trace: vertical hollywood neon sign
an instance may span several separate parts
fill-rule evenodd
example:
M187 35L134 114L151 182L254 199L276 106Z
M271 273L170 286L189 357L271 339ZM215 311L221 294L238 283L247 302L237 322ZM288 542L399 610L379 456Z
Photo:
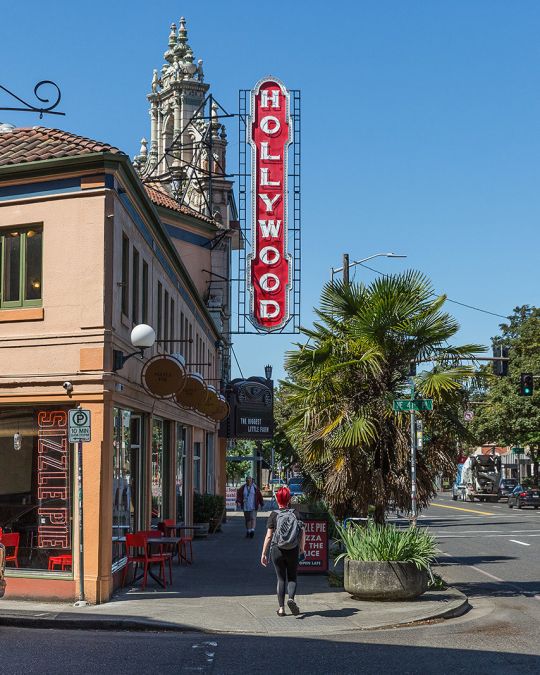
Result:
M251 297L251 319L256 326L267 331L277 330L283 327L289 319L289 297L291 285L291 258L287 251L288 214L287 209L288 193L287 184L288 148L292 138L292 121L290 116L288 91L277 78L266 78L257 84L251 95L251 116L247 124L248 141L251 145L252 167L252 252L248 257L248 281Z
M38 417L38 548L71 549L70 520L68 417L65 410L39 411Z

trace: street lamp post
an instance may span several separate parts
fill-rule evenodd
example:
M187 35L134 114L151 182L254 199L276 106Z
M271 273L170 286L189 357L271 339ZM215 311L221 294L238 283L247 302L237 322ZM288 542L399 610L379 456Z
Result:
M331 268L331 280L333 284L335 274L343 271L344 277L344 281L347 285L349 282L349 270L354 267L367 261L378 257L399 258L405 258L408 256L389 252L387 253L380 253L374 254L360 260L349 263L349 254L343 254L343 264L341 267Z

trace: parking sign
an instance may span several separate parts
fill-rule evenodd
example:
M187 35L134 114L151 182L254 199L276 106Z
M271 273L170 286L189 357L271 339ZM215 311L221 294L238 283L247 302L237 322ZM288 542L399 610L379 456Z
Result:
M78 408L69 411L69 442L89 442L91 439L91 411Z

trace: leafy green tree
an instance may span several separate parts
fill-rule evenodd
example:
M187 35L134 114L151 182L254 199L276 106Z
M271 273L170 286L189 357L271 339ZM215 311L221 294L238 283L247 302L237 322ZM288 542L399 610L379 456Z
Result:
M475 406L476 414L471 429L481 444L492 443L501 446L528 446L534 469L535 482L538 482L538 465L540 458L540 394L536 390L532 397L519 396L520 374L527 371L540 376L540 309L526 305L515 308L508 322L500 325L501 334L492 338L493 346L505 346L509 348L509 360L508 376L496 377L489 377L487 390L482 394L482 404Z
M319 497L323 497L337 517L367 514L369 505L375 506L375 519L382 523L387 506L392 502L402 509L410 508L410 414L395 414L392 409L393 399L407 395L410 364L414 361L431 362L433 367L420 373L415 379L417 394L434 399L434 412L425 415L430 441L418 455L417 476L419 506L426 506L433 493L434 476L455 464L457 441L468 436L460 415L466 394L463 384L473 375L473 367L460 365L460 360L484 349L477 345L451 346L448 342L458 331L458 323L442 309L446 296L435 296L431 284L421 273L413 272L378 279L370 285L335 283L324 286L316 321L312 329L302 329L308 341L287 354L286 365L289 379L281 384L291 413L286 428L289 440L298 451L303 468L313 480Z
M282 386L278 385L274 390L274 437L270 440L264 441L262 444L263 457L270 466L273 447L274 453L274 459L275 465L281 464L284 468L288 468L298 461L298 454L293 445L286 429L286 423L291 414L291 409L289 403L284 395Z
M243 481L248 474L251 474L251 462L246 460L242 461L226 461L226 473L228 482L233 483L238 483ZM249 456L253 454L253 450L255 445L253 441L245 440L237 440L233 449L227 454L227 459L238 457Z

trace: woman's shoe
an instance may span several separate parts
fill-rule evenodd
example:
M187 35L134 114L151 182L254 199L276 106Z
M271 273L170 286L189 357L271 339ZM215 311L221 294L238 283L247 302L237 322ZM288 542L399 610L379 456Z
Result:
M277 613L277 615L281 617L286 616L284 609L278 609L276 613Z
M287 604L292 614L296 616L299 615L300 611L299 607L295 601L294 599L288 599Z

